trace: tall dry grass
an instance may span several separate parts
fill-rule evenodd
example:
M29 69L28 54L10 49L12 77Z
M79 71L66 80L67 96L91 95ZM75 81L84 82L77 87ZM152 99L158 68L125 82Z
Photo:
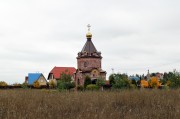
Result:
M116 91L106 92L108 91L100 92L62 92L43 90L0 90L0 118L3 119L162 119L180 119L180 90L136 90L128 91L130 90L122 91Z

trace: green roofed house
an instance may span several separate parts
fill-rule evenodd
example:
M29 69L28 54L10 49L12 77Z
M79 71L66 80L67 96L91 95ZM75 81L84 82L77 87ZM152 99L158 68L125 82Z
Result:
M47 81L42 73L30 73L29 73L27 78L26 76L26 81L25 82L29 84L27 85L33 85L34 82L37 81L39 82L40 86L47 86Z

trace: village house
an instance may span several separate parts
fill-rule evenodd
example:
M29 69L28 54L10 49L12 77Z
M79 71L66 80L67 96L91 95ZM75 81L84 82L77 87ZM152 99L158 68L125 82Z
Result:
M25 79L25 83L26 83L31 86L32 86L35 81L38 81L40 86L47 86L47 81L43 74L41 73L28 73L28 75Z
M77 70L73 67L57 67L55 66L50 72L48 76L48 78L49 82L53 81L56 86L57 84L57 79L58 81L61 77L62 72L63 73L68 74L72 75L71 76L72 81L74 81L74 74L76 71Z

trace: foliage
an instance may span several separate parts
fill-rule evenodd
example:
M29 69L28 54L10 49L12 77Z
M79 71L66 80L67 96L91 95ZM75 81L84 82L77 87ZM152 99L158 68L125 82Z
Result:
M114 86L113 84L113 88L118 89L125 89L130 88L130 83L128 79L118 79L117 81L116 79Z
M64 82L60 80L57 81L57 86L58 90L61 90L59 91L64 90Z
M28 84L24 82L25 83L21 84L21 86L23 89L27 89L28 88Z
M115 78L114 74L111 74L109 77L109 81L111 85L115 84Z
M105 84L103 87L103 89L107 90L105 89L111 89L112 85L110 84Z
M53 81L55 80L50 80L49 83L49 87L51 88L55 88L56 86L55 82Z
M149 86L148 81L147 81L143 79L142 81L141 79L140 85L141 83L141 87L146 88L150 87Z
M171 88L179 88L180 86L180 76L175 70L174 72L164 73L163 80L162 79L162 84L163 84L170 87Z
M86 75L84 83L84 87L85 89L87 85L91 84L91 79L88 75L87 77Z
M57 86L58 90L70 90L70 89L75 87L75 83L73 81L72 83L71 75L68 73L62 73L60 78L57 82Z
M14 83L13 86L21 86L21 84L19 83Z
M58 91L59 89L60 91L63 90L70 90L70 89L75 87L75 83L73 82L66 82L59 80L57 84Z
M64 89L70 90L71 89L75 87L75 83L73 82L64 82Z
M64 71L61 75L59 80L63 81L64 82L70 82L71 80L71 75L68 73L64 73Z
M96 85L99 87L103 86L104 84L105 86L105 80L101 78L98 78L96 82Z
M100 88L96 85L94 84L91 84L87 85L86 89L88 90L95 91L93 90L98 90Z
M159 82L157 77L151 77L151 79L149 81L149 86L152 88L159 88L161 86L160 82Z
M131 84L129 80L128 81L128 76L125 74L114 74L115 84L112 85L114 89L125 89L130 88L130 84Z
M173 77L170 79L170 82L169 86L172 88L180 88L180 75L177 75Z
M40 84L37 80L33 83L33 87L36 88L40 88Z
M78 85L77 88L78 91L83 91L84 89L84 87L80 85Z
M0 86L8 86L8 84L4 81L0 81Z
M162 79L162 84L164 84L164 85L168 83L168 81L169 81L175 77L176 77L174 73L172 72L168 72L170 73L164 73L163 80Z
M133 89L137 89L137 86L134 84L130 84L130 88Z

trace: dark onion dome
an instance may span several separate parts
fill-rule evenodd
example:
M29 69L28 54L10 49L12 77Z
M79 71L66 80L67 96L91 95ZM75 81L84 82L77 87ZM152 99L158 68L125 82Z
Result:
M85 57L83 58L87 57L100 58L103 58L101 56L101 52L98 52L93 43L91 39L92 38L92 34L89 32L86 34L87 40L82 50L80 50L82 51L78 53L78 57L76 58L80 58Z

